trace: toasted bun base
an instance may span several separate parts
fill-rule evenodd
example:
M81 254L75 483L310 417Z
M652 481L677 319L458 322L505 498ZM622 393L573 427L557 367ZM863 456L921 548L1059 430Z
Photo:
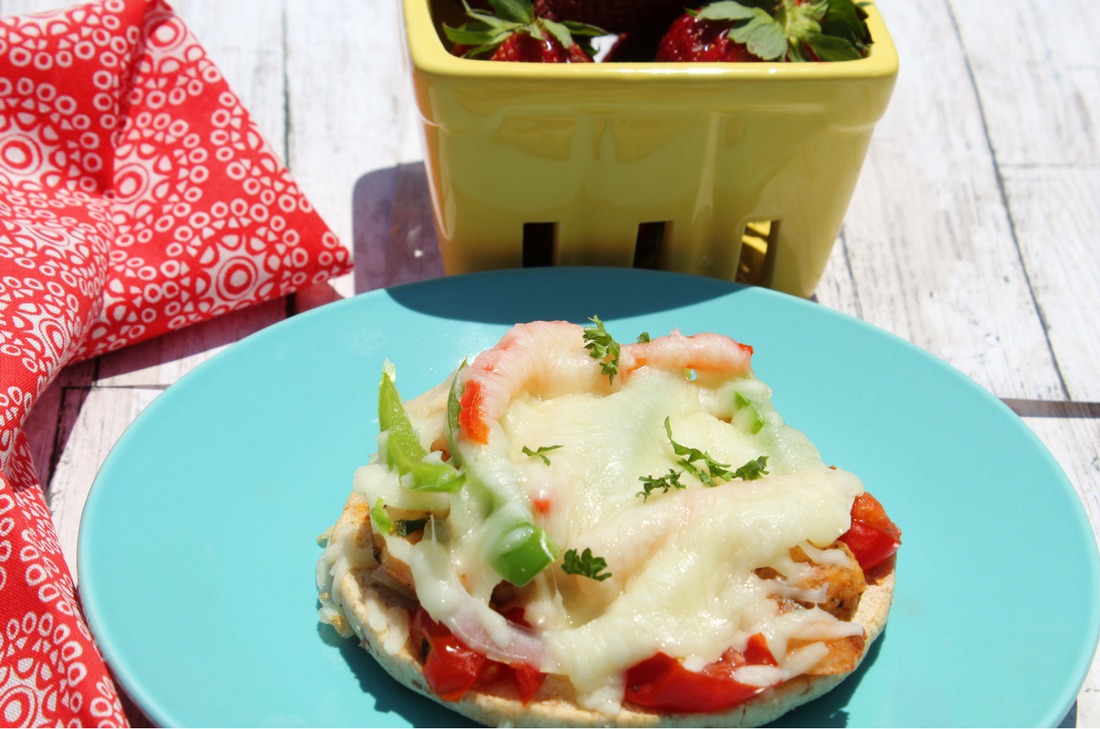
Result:
M575 702L571 684L553 675L548 678L533 701L524 707L510 685L489 686L479 691L471 691L459 702L444 702L427 686L419 662L402 638L407 632L407 625L396 625L394 607L409 608L408 598L375 581L376 569L357 569L349 571L332 585L332 601L342 607L350 627L360 639L362 645L396 680L429 698L482 724L490 726L572 726L673 727L706 726L749 727L765 724L833 689L851 672L831 675L803 675L770 689L729 711L718 713L660 715L625 707L615 716L584 709ZM860 663L884 628L893 597L895 574L892 570L868 584L853 620L864 626L865 643Z

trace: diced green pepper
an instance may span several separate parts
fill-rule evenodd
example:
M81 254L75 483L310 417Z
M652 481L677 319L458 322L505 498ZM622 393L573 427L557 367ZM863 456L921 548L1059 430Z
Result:
M384 500L380 497L376 501L370 512L372 518L379 531L385 534L390 534L394 529L395 525L385 508Z
M461 392L459 385L459 374L467 365L465 358L456 371L449 390L447 405L446 438L452 462L461 467L461 455L457 447L456 436L460 428Z
M486 519L496 524L494 536L489 539L487 547L490 566L505 580L517 586L525 585L546 567L554 563L558 551L544 531L533 523L533 517L519 493L507 493L508 489L493 485L478 477L470 466L468 482L476 495L486 506ZM468 364L464 359L452 381L448 396L446 432L451 462L461 466L464 462L457 441L462 391L459 374Z
M491 566L503 578L514 585L522 587L532 579L543 569L555 561L557 550L549 540L545 531L528 522L518 525L504 534L492 546Z
M748 431L753 434L757 433L762 429L765 424L764 418L756 405L738 392L734 392L734 407L733 424Z
M391 372L387 370L383 375L379 390L378 402L380 429L387 434L385 449L386 462L402 476L409 475L410 479L402 481L406 486L414 490L438 492L453 492L459 490L465 480L465 476L450 464L438 462L424 462L429 453L421 444L400 398Z
M386 535L395 535L399 537L407 537L416 532L421 531L428 522L428 518L412 519L400 519L394 520L386 509L383 498L379 497L376 501L370 512L371 517L380 532Z
M513 500L499 505L485 521L485 554L492 568L504 579L517 586L524 586L541 571L556 560L558 549L550 540L545 531L533 524L530 512L523 501Z

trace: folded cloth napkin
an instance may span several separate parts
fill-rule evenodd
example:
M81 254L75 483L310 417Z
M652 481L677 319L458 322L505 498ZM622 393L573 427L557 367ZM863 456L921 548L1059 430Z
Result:
M107 0L58 12L0 19L0 725L120 725L126 723L114 685L86 626L21 429L37 398L65 365L323 281L349 270L349 255L301 193L196 39L167 5L157 0Z

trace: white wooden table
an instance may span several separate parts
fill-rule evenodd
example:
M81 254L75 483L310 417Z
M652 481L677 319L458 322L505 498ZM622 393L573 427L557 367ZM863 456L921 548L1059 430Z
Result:
M1029 0L879 0L903 63L889 111L878 127L843 229L816 297L819 303L874 323L936 354L1009 403L1049 447L1074 483L1097 531L1100 521L1100 238L1100 51L1092 36L1100 27L1100 4L1087 0L1065 0L1047 9ZM378 287L441 275L412 100L403 64L397 0L178 0L173 5L201 40L313 203L357 258L355 272L339 281L66 369L32 413L29 435L69 564L73 566L81 509L97 469L120 433L147 404L193 366L242 337L309 308ZM1100 670L1096 661L1067 725L1100 727ZM0 0L0 15L66 6L67 0Z

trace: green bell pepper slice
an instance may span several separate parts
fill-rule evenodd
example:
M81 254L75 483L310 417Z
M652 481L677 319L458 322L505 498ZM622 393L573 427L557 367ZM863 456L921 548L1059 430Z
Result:
M421 444L402 402L394 381L392 369L387 368L380 383L378 399L378 411L381 430L387 433L384 455L387 463L402 476L409 475L410 479L402 481L407 487L416 490L435 492L454 492L460 489L465 480L465 475L448 463L424 462L429 453Z
M753 434L757 433L765 426L765 420L758 406L739 392L734 392L734 407L733 424Z

